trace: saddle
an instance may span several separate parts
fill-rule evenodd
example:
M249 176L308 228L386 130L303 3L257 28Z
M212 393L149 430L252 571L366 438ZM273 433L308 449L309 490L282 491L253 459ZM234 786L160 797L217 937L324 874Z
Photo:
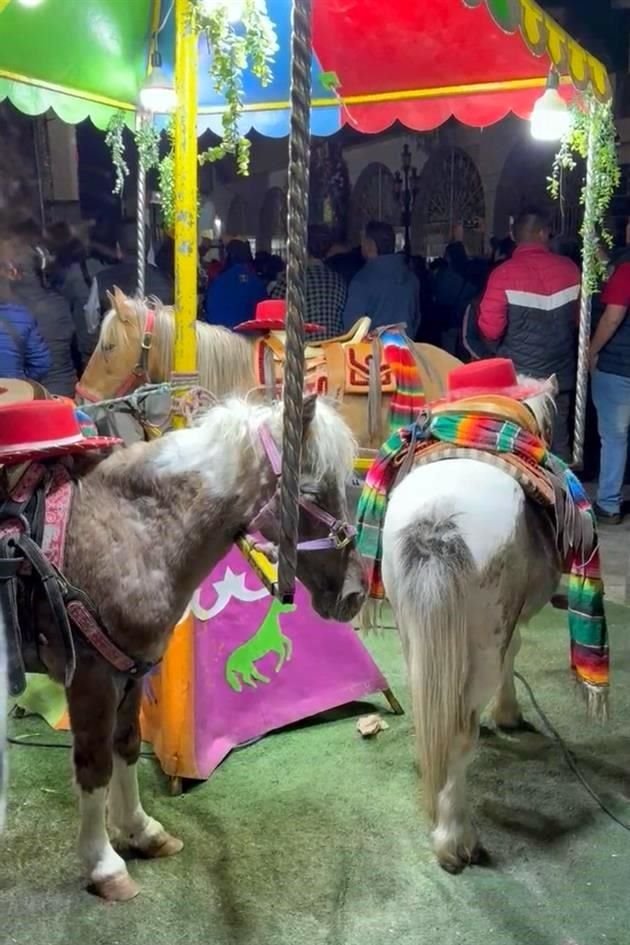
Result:
M371 366L374 361L376 339L368 338L372 323L367 316L358 320L346 334L331 339L308 343L305 352L305 384L308 392L317 394L369 396L371 384ZM437 400L444 395L446 377L451 370L461 365L460 361L446 352L429 344L415 344L414 351L422 388L428 401ZM257 339L255 364L258 383L277 392L283 383L285 356L285 332L274 332ZM396 390L396 379L393 371L382 351L379 357L381 394L393 394Z
M47 460L0 468L0 608L4 619L7 641L10 696L18 696L26 687L26 673L48 673L42 654L43 647L63 657L64 686L70 686L76 667L76 632L119 672L134 677L139 677L150 671L154 664L136 661L120 650L108 636L98 617L97 608L87 595L69 583L63 574L65 540L75 488L71 460ZM48 612L44 635L37 626L39 616L46 607Z
M345 334L329 339L309 343L305 349L305 388L308 393L337 396L349 391L345 381L348 374L347 364L357 365L359 373L363 372L363 381L350 382L350 388L356 385L365 387L359 393L368 394L369 362L372 352L372 343L365 341L370 329L371 323L369 317L362 317ZM255 363L258 383L276 393L282 386L286 356L285 343L285 332L278 331L267 334L257 340ZM388 382L391 387L391 373ZM382 373L387 374L386 368Z

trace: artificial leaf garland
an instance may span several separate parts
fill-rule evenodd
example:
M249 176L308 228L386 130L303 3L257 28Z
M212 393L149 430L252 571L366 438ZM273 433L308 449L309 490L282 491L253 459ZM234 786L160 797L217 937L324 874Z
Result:
M563 139L554 161L552 175L549 179L549 192L554 199L561 199L561 178L564 171L573 171L576 167L576 157L586 160L589 147L589 134L593 134L594 142L591 174L592 200L586 203L586 179L583 184L580 203L585 207L580 233L583 243L583 265L589 292L596 293L607 272L607 263L600 253L600 241L610 248L613 243L613 238L606 225L606 215L612 199L619 185L620 175L616 143L616 132L611 102L602 104L589 94L582 105L571 105L572 119L569 130Z
M240 131L240 120L243 112L244 76L248 70L260 80L262 86L268 86L273 77L271 67L278 45L274 26L268 14L266 0L242 0L239 20L234 22L233 9L230 17L230 8L234 6L234 0L190 0L191 20L194 28L206 37L211 55L210 72L216 91L224 97L226 104L222 116L222 139L219 144L206 150L198 157L201 164L217 161L228 155L234 156L239 175L248 175L251 143Z
M240 120L243 112L244 76L249 69L265 87L272 81L271 67L278 45L274 26L268 14L266 0L242 0L239 20L234 23L233 8L234 0L190 0L190 24L200 34L205 35L211 54L210 72L217 92L225 98L226 106L222 116L222 138L218 145L209 148L199 156L200 164L218 161L231 154L235 159L238 174L246 176L249 172L251 143L240 131ZM144 121L134 133L140 162L145 172L157 167L163 222L170 229L174 221L174 124L170 123L166 132L170 147L164 157L159 158L159 135L150 121ZM106 140L111 152L116 175L114 193L121 194L130 171L125 159L124 129L126 125L125 113L119 111L114 114L108 126Z

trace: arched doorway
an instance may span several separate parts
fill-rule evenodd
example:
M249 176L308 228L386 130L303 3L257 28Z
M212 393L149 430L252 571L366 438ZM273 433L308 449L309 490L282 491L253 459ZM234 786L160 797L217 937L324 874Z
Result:
M360 174L352 192L350 217L349 238L354 246L358 243L365 226L372 220L387 222L396 227L400 226L400 208L394 196L394 177L388 167L383 164L374 162L368 165Z
M259 248L282 256L286 256L287 228L287 200L286 195L282 189L277 187L272 187L266 192L260 212L259 221L258 243Z
M412 243L414 251L428 257L440 255L451 238L455 225L463 223L466 247L471 254L482 253L485 227L485 197L481 177L473 160L467 152L454 146L441 148L430 157L421 171L417 195L412 217Z

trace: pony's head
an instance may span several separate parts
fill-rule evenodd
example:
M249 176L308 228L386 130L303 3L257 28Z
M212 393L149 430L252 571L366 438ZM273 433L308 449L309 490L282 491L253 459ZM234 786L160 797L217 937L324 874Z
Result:
M533 415L537 425L539 434L546 444L550 447L553 437L554 422L556 411L555 399L558 393L558 385L556 376L552 375L545 380L537 380L524 376L518 376L518 384L531 388L532 393L522 401Z
M346 495L347 482L352 473L356 450L355 438L332 403L312 395L304 400L302 466L300 483L299 544L322 542L323 547L312 550L297 550L297 576L310 592L314 609L322 618L349 621L358 613L365 600L367 587L363 565L352 536L353 528L348 535L346 530L351 524ZM259 526L265 538L275 543L279 541L279 497L277 492ZM282 410L279 406L272 409L269 425L274 441L280 443ZM339 542L332 540L335 528L339 528ZM325 540L331 538L327 547Z
M93 402L109 399L129 393L150 378L155 381L164 380L159 363L158 340L163 334L162 328L167 316L160 305L150 309L145 301L129 298L116 287L113 294L107 293L112 308L105 316L101 328L99 340L76 388L77 395L80 399ZM153 329L147 334L148 327Z

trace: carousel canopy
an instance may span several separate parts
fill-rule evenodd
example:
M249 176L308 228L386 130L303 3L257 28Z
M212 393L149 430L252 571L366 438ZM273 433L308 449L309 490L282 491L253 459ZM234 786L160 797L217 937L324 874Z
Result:
M563 77L561 89L566 97L590 87L602 102L612 94L605 67L574 40L532 0L334 0L313 0L312 131L319 135L330 135L346 124L361 132L380 132L396 121L420 132L434 128L453 116L467 125L484 128L511 113L528 118L553 64ZM88 117L103 129L114 111L123 109L132 123L139 92L147 73L152 36L172 5L168 0L42 0L36 7L17 0L0 0L0 100L7 97L19 110L35 116L52 108L61 119L74 124ZM279 44L271 85L263 89L254 76L246 76L243 133L252 129L270 136L285 136L289 131L290 0L267 0L267 8L276 28ZM208 74L209 52L204 40L200 42L198 129L219 131L223 103ZM166 73L172 74L174 53L173 16L158 37Z

